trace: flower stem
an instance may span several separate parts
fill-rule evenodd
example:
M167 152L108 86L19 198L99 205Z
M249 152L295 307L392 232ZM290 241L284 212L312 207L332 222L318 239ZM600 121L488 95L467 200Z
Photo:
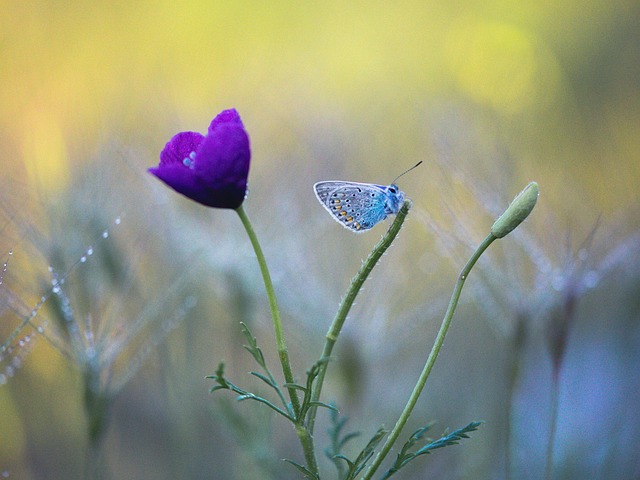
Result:
M422 372L406 405L395 425L378 454L364 476L362 480L370 480L384 459L391 449L409 418L412 411L415 406L429 376L442 346L458 303L463 286L471 270L481 255L497 237L490 233L472 255L460 273L447 309L435 341Z
M293 385L295 381L292 371L280 316L275 293L266 261L254 230L241 204L236 210L248 235L256 255L257 260L261 271L269 303L276 340L277 349L285 380L288 385ZM309 432L300 426L303 420L299 418L300 408L300 403L295 387L287 387L288 390L294 417L296 418L296 430L303 449L307 466L312 472L317 473L318 470L313 443L313 439Z
M242 206L239 206L236 210L251 241L262 275L269 303L276 340L277 348L286 383L293 384L294 380L285 340L283 329L275 293L266 261L254 230ZM297 394L295 388L288 388L292 405L295 415L299 410L300 406Z
M390 246L398 234L405 219L412 205L408 199L400 209L393 223L389 229L374 248L355 276L352 280L349 290L342 300L335 317L326 335L326 339L320 359L325 360L329 359L342 327L359 291L370 273L380 258ZM327 367L327 362L323 362L321 366L315 385L312 396L312 403L319 400ZM310 409L308 423L308 427L311 433L313 432L317 410L315 407Z

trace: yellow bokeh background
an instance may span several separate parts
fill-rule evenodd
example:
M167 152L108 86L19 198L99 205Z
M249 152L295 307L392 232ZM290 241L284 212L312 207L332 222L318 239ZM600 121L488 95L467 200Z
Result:
M338 228L313 198L311 184L332 178L385 184L418 161L425 163L399 181L415 205L403 234L363 300L359 317L378 321L362 339L357 335L365 320L345 334L365 352L342 369L329 393L375 392L382 388L357 368L379 361L393 378L397 362L412 367L383 408L346 399L358 422L377 412L376 422L390 424L417 369L422 349L413 344L376 350L386 337L433 339L432 325L412 336L400 321L412 311L437 317L467 248L481 239L497 205L504 205L531 179L541 184L540 204L528 226L550 257L560 265L565 244L577 249L599 221L603 247L632 236L640 226L640 47L640 4L636 1L570 0L559 2L457 1L350 2L152 1L0 1L0 255L14 250L3 284L16 295L0 309L2 342L40 297L47 267L61 250L75 256L95 240L80 228L101 228L118 215L131 219L120 235L134 253L115 258L136 260L145 295L180 276L173 257L205 269L204 280L193 277L193 291L210 286L200 317L160 350L161 360L143 368L126 387L105 449L115 475L147 473L148 478L203 478L209 460L229 463L215 478L260 478L259 458L244 477L237 471L248 459L223 427L211 438L197 428L203 418L212 423L214 403L201 380L225 354L240 364L237 376L253 368L241 352L231 300L259 319L262 348L271 350L270 328L250 251L237 250L246 243L231 213L195 208L145 173L157 163L160 150L176 131L204 131L217 111L237 107L251 137L252 161L247 207L271 259L275 278L293 325L292 343L300 373L314 360L331 311L380 232L354 237ZM71 453L83 443L80 375L64 361L59 349L42 337L24 359L24 366L0 390L0 474L5 469L17 478L69 478L80 472L81 461ZM489 417L503 407L492 403L490 389L501 383L497 376L481 384L502 344L488 320L478 329L476 345L460 331L452 345L482 353L452 353L434 387L450 393L445 371L477 389L479 408L468 399L461 420L451 412L451 400L430 396L425 411L460 426L470 418ZM479 443L467 462L453 456L457 478L474 478L474 465L490 479L500 470L500 430ZM507 271L518 270L532 286L536 266L517 264L507 249L498 256ZM149 430L139 434L127 430L127 415L146 419ZM438 230L469 236L455 247ZM474 323L482 302L477 296L465 318ZM192 249L204 245L216 251L194 261ZM591 318L580 339L589 338L601 323ZM126 436L148 442L138 450L127 447ZM299 453L285 428L277 438ZM615 292L638 292L631 279L629 289L608 286ZM218 451L201 446L221 441ZM639 250L628 248L631 265ZM566 446L566 457L581 457Z

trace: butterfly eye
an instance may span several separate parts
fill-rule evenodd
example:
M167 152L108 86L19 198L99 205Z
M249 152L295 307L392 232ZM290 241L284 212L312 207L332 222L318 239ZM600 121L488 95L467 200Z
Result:
M395 194L397 193L397 190L395 186L390 186L388 190L389 190L390 193Z

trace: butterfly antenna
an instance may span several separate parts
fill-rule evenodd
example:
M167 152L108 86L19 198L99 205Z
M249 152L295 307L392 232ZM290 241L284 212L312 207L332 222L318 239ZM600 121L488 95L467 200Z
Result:
M419 165L424 162L422 160L415 165L399 175L391 182L393 184L402 176L419 166Z

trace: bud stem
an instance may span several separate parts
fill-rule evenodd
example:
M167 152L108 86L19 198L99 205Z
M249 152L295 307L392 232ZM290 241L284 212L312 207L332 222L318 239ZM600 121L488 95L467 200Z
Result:
M497 237L490 233L478 247L460 273L447 309L435 341L424 367L404 409L396 423L363 479L364 480L370 480L375 472L391 449L409 418L412 411L416 404L418 399L421 394L437 358L452 320L456 308L458 303L463 286L471 270L481 255Z

